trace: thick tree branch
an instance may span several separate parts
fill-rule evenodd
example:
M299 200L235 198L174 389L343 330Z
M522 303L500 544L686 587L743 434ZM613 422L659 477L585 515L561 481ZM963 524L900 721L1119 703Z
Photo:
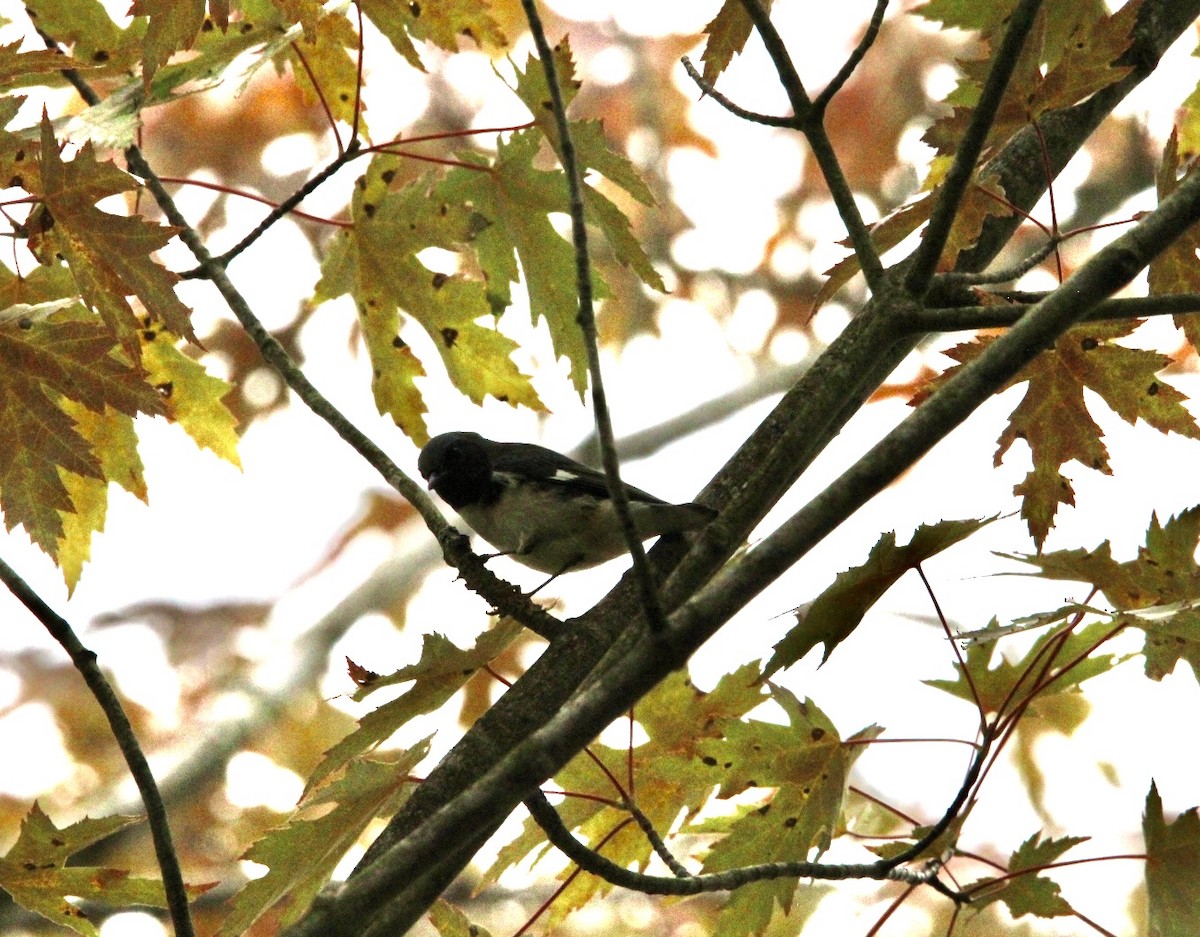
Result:
M948 332L963 330L1011 327L1037 304L1033 300L1008 304L919 309L909 319L910 326L923 333ZM1079 322L1128 319L1164 315L1180 315L1200 312L1200 293L1181 294L1109 299L1095 305Z

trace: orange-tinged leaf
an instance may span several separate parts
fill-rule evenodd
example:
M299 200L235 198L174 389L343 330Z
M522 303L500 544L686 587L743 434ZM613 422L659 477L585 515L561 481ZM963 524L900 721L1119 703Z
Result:
M1200 881L1195 874L1195 869L1200 866L1200 818L1195 807L1190 808L1170 822L1165 821L1162 800L1153 781L1147 794L1143 823L1146 856L1145 871L1149 933L1157 937L1187 937L1194 932L1196 921L1200 919Z
M1200 429L1183 404L1185 396L1156 375L1171 362L1153 351L1129 348L1115 342L1137 328L1138 322L1088 323L1067 331L1052 348L1037 357L1005 388L1028 382L1028 388L999 439L993 462L998 466L1011 445L1020 438L1030 446L1034 467L1014 492L1022 497L1022 513L1039 548L1047 536L1060 503L1073 504L1073 490L1059 469L1073 459L1089 468L1111 475L1101 431L1086 409L1084 388L1094 391L1121 417L1131 423L1140 418L1160 430L1200 439ZM982 336L946 353L963 364L977 357L994 337ZM957 365L945 372L912 400L917 404L957 369Z
M708 37L701 59L704 65L702 76L709 84L713 84L734 57L743 50L752 29L752 22L739 0L725 0L715 17L705 27L703 31ZM762 5L769 12L771 4L769 0Z
M1151 262L1148 273L1149 295L1169 295L1181 293L1200 292L1200 264L1197 253L1200 248L1200 223L1189 228L1169 245ZM1177 188L1180 162L1178 131L1173 130L1165 145L1156 180L1159 203ZM1181 314L1173 317L1176 326L1180 328L1193 348L1200 348L1200 314ZM1196 170L1189 168L1189 173Z
M1132 71L1132 66L1113 66L1113 62L1128 49L1132 41L1132 33L1141 5L1141 0L1131 0L1115 12L1093 23L1080 25L1067 41L1061 58L1037 86L1029 104L1031 115L1036 117L1050 110L1067 107L1120 80Z
M62 397L101 413L106 406L126 415L163 412L160 399L139 374L116 357L112 335L103 324L81 310L65 311L43 319L27 317L0 323L0 423L5 427L6 445L0 448L0 499L8 530L21 523L35 543L54 557L63 534L60 513L75 509L58 472L63 469L87 478L103 479L102 464L68 415L57 404Z
M102 198L136 188L134 180L110 162L96 162L91 145L86 143L71 162L62 161L48 119L42 118L40 155L41 197L51 223L42 234L69 265L84 301L97 310L132 359L138 360L139 350L136 332L140 324L125 296L136 296L149 314L175 333L194 341L189 310L176 296L173 288L179 277L156 262L149 255L167 244L176 231L135 217L113 215L99 210L95 203ZM31 237L31 248L38 245Z
M285 61L290 64L295 83L310 106L319 106L323 97L335 120L350 124L354 123L358 73L356 56L349 51L357 48L359 40L356 32L344 15L323 15L314 23L311 33L291 44L274 60L281 71ZM365 128L362 104L359 100L358 127Z

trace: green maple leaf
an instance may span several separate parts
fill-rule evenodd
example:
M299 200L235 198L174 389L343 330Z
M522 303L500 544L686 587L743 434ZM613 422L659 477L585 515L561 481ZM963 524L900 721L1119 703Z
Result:
M74 401L99 414L109 407L130 417L139 412L154 414L163 412L162 401L141 375L118 357L112 334L103 323L76 306L41 318L31 315L0 322L0 423L5 427L6 444L0 448L0 500L8 530L21 523L35 543L54 558L64 535L62 514L76 510L59 471L97 480L105 479L100 460L59 403L63 399Z
M701 743L706 765L712 759L719 782L717 798L728 798L753 788L774 788L765 804L737 815L728 826L728 834L717 842L704 859L704 872L716 872L768 862L808 860L813 849L824 852L839 821L849 769L866 746L844 744L832 723L810 700L802 702L781 687L772 686L773 696L788 716L788 726L748 721L729 723L724 738ZM776 906L790 914L797 878L781 878L755 883L739 890L722 916L721 934L735 936L764 933ZM857 744L877 737L882 730L873 726L853 738Z
M171 55L179 51L190 49L198 34L205 17L205 0L134 0L129 10L129 15L149 17L144 39L143 82L148 85L156 70L167 62Z
M938 553L969 536L991 521L991 519L943 521L933 525L920 525L906 546L897 547L894 532L884 533L875 545L865 563L839 574L834 583L805 609L796 613L797 623L774 648L774 653L763 671L764 678L800 660L817 644L823 644L822 664L827 661L834 648L858 627L866 613L902 575Z
M1121 346L1115 342L1136 329L1140 322L1136 321L1087 323L1070 330L1001 389L1028 383L1025 396L1011 414L1010 421L999 438L993 464L999 465L1011 445L1019 439L1029 444L1034 468L1013 491L1022 497L1022 514L1039 549L1051 529L1059 503L1074 504L1074 490L1059 469L1071 459L1103 474L1112 474L1101 432L1087 410L1084 388L1094 391L1112 409L1130 424L1142 419L1158 430L1200 439L1200 429L1183 404L1187 397L1157 376L1171 359L1152 351ZM947 351L947 355L962 363L975 359L995 337L985 335ZM917 404L959 368L953 366L913 399Z
M954 668L958 675L955 680L930 679L923 682L973 704L977 699L986 714L1009 712L1033 690L1030 673L1041 673L1041 668L1049 665L1048 646L1052 644L1057 648L1052 659L1061 670L1039 690L1039 700L1045 700L1059 693L1075 693L1081 683L1110 670L1119 661L1112 655L1095 653L1094 649L1113 628L1110 622L1096 622L1086 627L1072 630L1066 639L1058 646L1065 625L1043 634L1025 654L1015 660L998 654L996 642L979 642L972 645L965 655L965 672L962 664L955 663Z
M56 924L88 937L95 937L99 932L81 909L66 900L68 896L118 907L141 905L161 908L167 906L161 881L131 876L126 870L66 865L68 857L140 819L135 817L86 818L59 830L35 802L22 822L18 840L0 861L0 886L16 903ZM195 895L207 889L203 888L188 888Z
M1147 858L1145 866L1149 933L1155 937L1186 937L1194 933L1196 921L1200 919L1200 885L1194 872L1200 865L1200 819L1194 806L1169 823L1164 820L1162 800L1153 781L1146 798L1143 828Z
M988 890L985 885L996 880L992 878L985 878L973 883L973 887L979 887L983 893L971 903L974 907L982 908L996 901L1003 901L1013 916L1018 918L1027 914L1048 918L1075 914L1074 910L1062 896L1058 884L1039 875L1021 874L1008 877L1000 890ZM1033 834L1011 856L1008 866L1009 873L1017 873L1040 868L1056 862L1065 852L1088 839L1087 837L1066 837L1059 839L1041 839L1039 834Z
M463 251L476 239L485 220L466 200L425 178L396 192L388 189L398 157L376 157L356 190L352 208L354 227L340 234L324 264L316 294L319 302L349 291L355 300L374 373L373 385L377 406L419 444L428 438L422 417L426 407L412 379L425 373L414 353L398 336L400 310L419 322L432 338L453 383L477 404L488 394L510 403L543 409L535 390L510 358L517 345L484 322L493 317L483 284L460 275L447 276L428 269L414 255L428 246Z
M700 753L703 743L720 738L730 722L735 722L764 700L764 689L756 680L758 668L751 663L726 676L710 692L699 691L682 672L675 672L639 703L635 717L649 739L633 753L637 805L659 831L669 830L681 813L691 816L711 799L714 783L711 761ZM554 782L566 791L591 796L569 797L556 807L568 828L593 845L605 840L604 855L618 864L645 867L652 849L637 825L627 825L609 839L612 830L628 821L628 812L608 803L620 796L591 756L579 755L555 776ZM531 818L527 820L520 835L501 849L495 861L484 874L483 884L494 882L508 868L540 849L548 851L543 831ZM566 888L551 907L551 923L556 922L610 887L595 876L578 876ZM624 778L628 769L628 751L593 742L588 751L615 777Z
M1122 563L1114 560L1107 540L1094 550L1065 550L1037 556L1015 555L1011 557L1038 567L1041 577L1090 583L1100 590L1119 613L1118 622L1142 629L1146 635L1144 648L1146 676L1158 680L1172 671L1180 659L1187 660L1196 672L1200 672L1200 587L1200 568L1194 558L1200 539L1200 507L1194 507L1161 525L1156 515L1151 518L1145 543L1134 560ZM1154 615L1139 614L1140 609L1158 609Z
M458 52L460 36L470 38L483 50L494 53L507 48L508 40L482 0L445 0L435 3L395 3L388 0L362 0L362 11L390 41L394 49L416 68L424 69L412 40L427 41L449 52Z
M281 930L304 914L347 850L352 846L373 819L392 815L408 796L412 782L408 776L429 751L428 737L392 761L361 760L352 763L344 775L304 801L301 809L283 826L272 831L252 846L242 857L269 866L268 874L248 883L233 900L233 908L217 930L217 937L232 937L246 933L252 924L273 907L278 913L277 925ZM306 816L311 808L322 808L332 804L336 806L314 818Z
M96 66L103 64L116 74L133 65L141 58L141 35L143 23L138 22L122 30L110 16L101 0L75 0L65 3L60 0L27 0L25 6L36 20L39 28L60 42L71 45L74 58Z
M306 792L317 788L339 769L356 757L373 749L416 716L436 710L448 700L482 667L487 665L519 636L523 627L513 620L505 619L493 629L481 635L472 649L460 649L442 635L435 633L424 635L421 657L418 662L375 680L354 695L357 700L380 687L412 681L412 686L398 697L364 716L356 729L330 749L308 779Z

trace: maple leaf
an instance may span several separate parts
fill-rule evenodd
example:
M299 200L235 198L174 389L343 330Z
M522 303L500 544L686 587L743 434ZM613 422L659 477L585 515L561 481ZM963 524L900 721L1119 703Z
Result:
M64 469L59 472L72 504L72 511L60 511L64 532L57 546L56 557L70 595L78 583L84 563L89 560L92 533L103 531L107 512L109 483L114 482L141 500L147 503L147 490L132 417L107 407L101 412L95 412L73 401L65 400L59 404L100 461L102 478L78 475Z
M743 50L752 29L752 22L739 0L725 0L715 16L703 29L708 38L701 59L704 65L702 76L709 84L713 84L735 56ZM763 4L764 9L769 12L771 5L769 1Z
M717 797L728 798L751 788L774 788L763 805L737 816L729 826L728 834L714 845L704 860L704 872L724 871L748 865L777 861L805 861L814 847L821 853L827 848L839 818L849 770L866 745L844 745L831 721L808 699L802 702L782 687L772 686L774 700L782 706L789 720L784 726L753 721L729 723L725 738L701 744L701 751L720 765L721 779ZM775 904L789 913L798 879L783 878L751 884L730 903L737 912L725 915L721 933L731 935L762 934L770 921ZM882 730L873 727L855 736L856 743L877 737Z
M140 412L155 414L163 412L162 401L136 370L118 359L111 332L98 320L77 307L40 318L29 316L0 323L0 423L5 427L6 445L0 448L0 499L8 530L21 523L33 541L53 558L64 535L61 513L75 510L59 473L62 469L86 478L104 479L100 462L69 416L57 405L60 398L76 401L94 412L103 412L106 406L130 416Z
M509 41L486 4L480 0L457 0L435 3L396 3L389 0L361 0L362 11L389 40L396 52L418 70L425 70L412 39L427 41L449 52L458 52L460 36L469 38L484 51L495 54L508 48Z
M1050 350L1043 352L1001 390L1027 382L1027 390L1000 436L993 463L998 466L1011 445L1020 438L1030 446L1034 469L1013 490L1023 499L1021 512L1039 549L1048 534L1060 503L1074 504L1074 491L1059 469L1071 459L1104 474L1111 474L1102 434L1086 408L1084 389L1092 390L1123 419L1132 424L1140 418L1162 432L1173 432L1200 439L1200 428L1182 403L1187 397L1156 376L1171 360L1156 352L1119 345L1115 342L1137 328L1141 320L1083 324L1064 333ZM973 360L994 340L994 336L982 336L948 350L948 355L963 364ZM911 400L916 405L959 369L955 365L929 384Z
M1146 799L1143 823L1146 856L1145 873L1147 903L1148 933L1160 937L1184 937L1194 932L1196 920L1200 920L1200 886L1194 873L1200 862L1200 819L1194 806L1169 823L1164 820L1162 799L1153 780Z
M101 0L72 0L68 4L57 0L28 0L24 4L40 29L60 42L71 44L74 59L96 66L104 65L114 72L120 72L141 58L140 30L134 29L123 30L112 19Z
M674 672L637 705L637 721L649 739L633 751L638 807L657 830L669 830L682 812L685 817L695 814L713 796L715 760L700 753L703 743L721 738L730 722L735 722L764 700L764 688L755 682L758 666L750 663L723 677L710 692L699 691L682 672ZM648 840L635 825L624 826L614 837L609 834L628 819L628 812L609 804L619 794L595 761L601 762L613 777L624 777L628 769L628 751L593 742L587 753L575 757L553 779L562 790L594 796L569 797L556 807L564 823L593 845L605 839L604 854L616 863L644 867L652 855ZM546 835L530 817L519 836L503 847L483 877L483 884L495 882L504 871L544 845ZM567 887L549 912L554 923L610 887L595 876L578 876Z
M904 547L897 547L894 531L883 534L873 548L865 563L839 574L834 583L806 608L796 613L797 623L774 647L775 652L764 668L763 678L800 660L817 644L823 644L822 664L827 661L834 648L857 628L867 612L903 574L933 556L969 536L990 522L993 518L981 520L943 521L933 525L921 525Z
M269 866L267 874L248 883L233 900L233 907L217 931L217 937L232 937L246 933L252 924L273 907L279 911L279 930L292 923L307 911L318 891L325 886L339 861L373 819L392 815L406 799L411 788L410 773L428 753L430 738L426 738L390 761L361 760L351 764L344 775L304 801L302 808L284 825L268 833L246 851L243 858ZM307 810L334 804L334 808L314 818L306 818Z
M222 401L234 388L226 381L208 374L203 365L182 353L176 346L177 339L170 333L146 329L141 333L143 365L146 369L148 383L157 389L162 398L164 414L168 420L178 423L197 445L208 449L235 466L241 466L237 450L236 418Z
M80 908L66 900L69 896L118 908L133 904L162 908L167 906L161 881L131 876L129 872L116 869L65 865L70 856L140 819L136 817L116 816L96 819L86 818L61 829L57 828L36 802L23 820L17 841L0 861L0 886L16 903L58 925L90 937L95 937L99 932ZM193 894L203 893L210 885L187 889Z
M412 379L425 373L410 347L398 337L400 309L421 324L434 341L454 385L478 404L487 394L509 403L544 409L527 376L521 373L510 357L516 343L480 322L492 318L482 283L429 270L414 256L428 246L461 251L486 222L462 199L437 186L431 193L427 176L399 191L388 191L397 156L376 157L355 192L352 210L355 226L340 235L325 262L316 292L318 302L348 291L354 297L373 369L373 388L379 411L390 414L404 431L419 444L428 438L422 417L426 407Z
M1081 683L1108 671L1120 661L1111 654L1096 654L1095 650L1115 629L1109 622L1095 622L1087 627L1072 629L1064 640L1063 632L1069 626L1061 626L1042 635L1028 652L1014 660L997 653L996 642L983 642L971 645L965 656L965 667L956 661L954 668L958 675L955 680L931 679L922 682L969 702L978 702L985 714L1007 713L1022 702L1034 688L1030 673L1039 673L1052 662L1059 672L1047 671L1043 678L1053 676L1037 689L1039 699L1044 700L1056 694L1075 692ZM1052 661L1046 658L1052 649Z
M144 36L143 83L148 86L156 70L167 62L173 53L191 48L199 32L205 16L205 0L134 0L129 10L130 15L148 17L148 25Z
M974 907L982 908L996 901L1003 901L1015 919L1028 914L1048 918L1075 914L1074 910L1062 896L1058 884L1039 875L1019 874L1007 878L999 890L985 888L986 883L995 882L995 878L985 878L973 883L971 887L981 889L981 894L971 902ZM1033 834L1011 855L1008 867L1009 873L1020 873L1050 865L1058 860L1065 852L1088 839L1087 837L1065 837L1058 839L1041 839L1040 834Z
M1180 659L1188 660L1195 672L1200 673L1200 608L1195 607L1200 596L1200 569L1194 557L1200 542L1200 507L1193 507L1161 525L1156 515L1152 516L1145 543L1134 560L1122 563L1113 559L1108 540L1094 550L1064 550L1036 556L1010 555L1014 559L1036 566L1040 577L1090 583L1100 590L1119 613L1118 622L1145 631L1144 651L1146 675L1155 681L1172 672ZM1164 614L1138 615L1138 610L1165 607Z
M1189 228L1171 243L1151 262L1148 273L1148 289L1150 295L1170 295L1180 293L1200 292L1200 265L1197 261L1197 252L1200 248L1200 223ZM1157 194L1159 203L1179 186L1179 133L1174 128L1164 147L1163 157L1156 175ZM1200 348L1200 314L1183 314L1172 317L1176 325L1180 328L1193 348ZM1189 167L1188 174L1195 170Z
M175 235L175 229L149 223L138 217L117 216L99 210L95 205L100 199L137 188L133 179L110 162L96 162L91 144L85 144L75 158L67 163L60 158L49 120L43 115L39 158L41 198L48 219L36 241L32 236L30 247L59 255L67 262L85 302L97 310L132 360L139 360L138 320L125 297L135 294L150 315L178 334L195 341L190 322L190 310L176 297L173 288L179 277L151 259L150 254L162 247Z
M1131 0L1114 13L1090 23L1082 23L1060 48L1064 50L1060 59L1038 84L1029 102L1030 115L1035 118L1053 109L1067 107L1120 80L1132 71L1132 66L1113 66L1113 62L1128 49L1132 41L1132 33L1142 4L1140 0Z
M307 781L306 795L354 758L374 748L415 717L438 709L483 667L487 665L521 634L523 625L505 618L497 626L481 635L473 648L461 650L441 634L433 633L424 636L421 656L418 662L382 676L357 690L352 698L359 700L381 687L412 681L412 686L394 700L384 704L360 719L358 727L329 750Z

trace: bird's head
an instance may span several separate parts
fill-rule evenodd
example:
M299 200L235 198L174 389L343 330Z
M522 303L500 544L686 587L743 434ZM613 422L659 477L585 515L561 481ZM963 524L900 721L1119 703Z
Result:
M464 505L474 503L485 497L492 483L492 466L487 447L488 441L474 432L452 432L436 436L423 447L418 460L418 469L430 488L456 509Z

